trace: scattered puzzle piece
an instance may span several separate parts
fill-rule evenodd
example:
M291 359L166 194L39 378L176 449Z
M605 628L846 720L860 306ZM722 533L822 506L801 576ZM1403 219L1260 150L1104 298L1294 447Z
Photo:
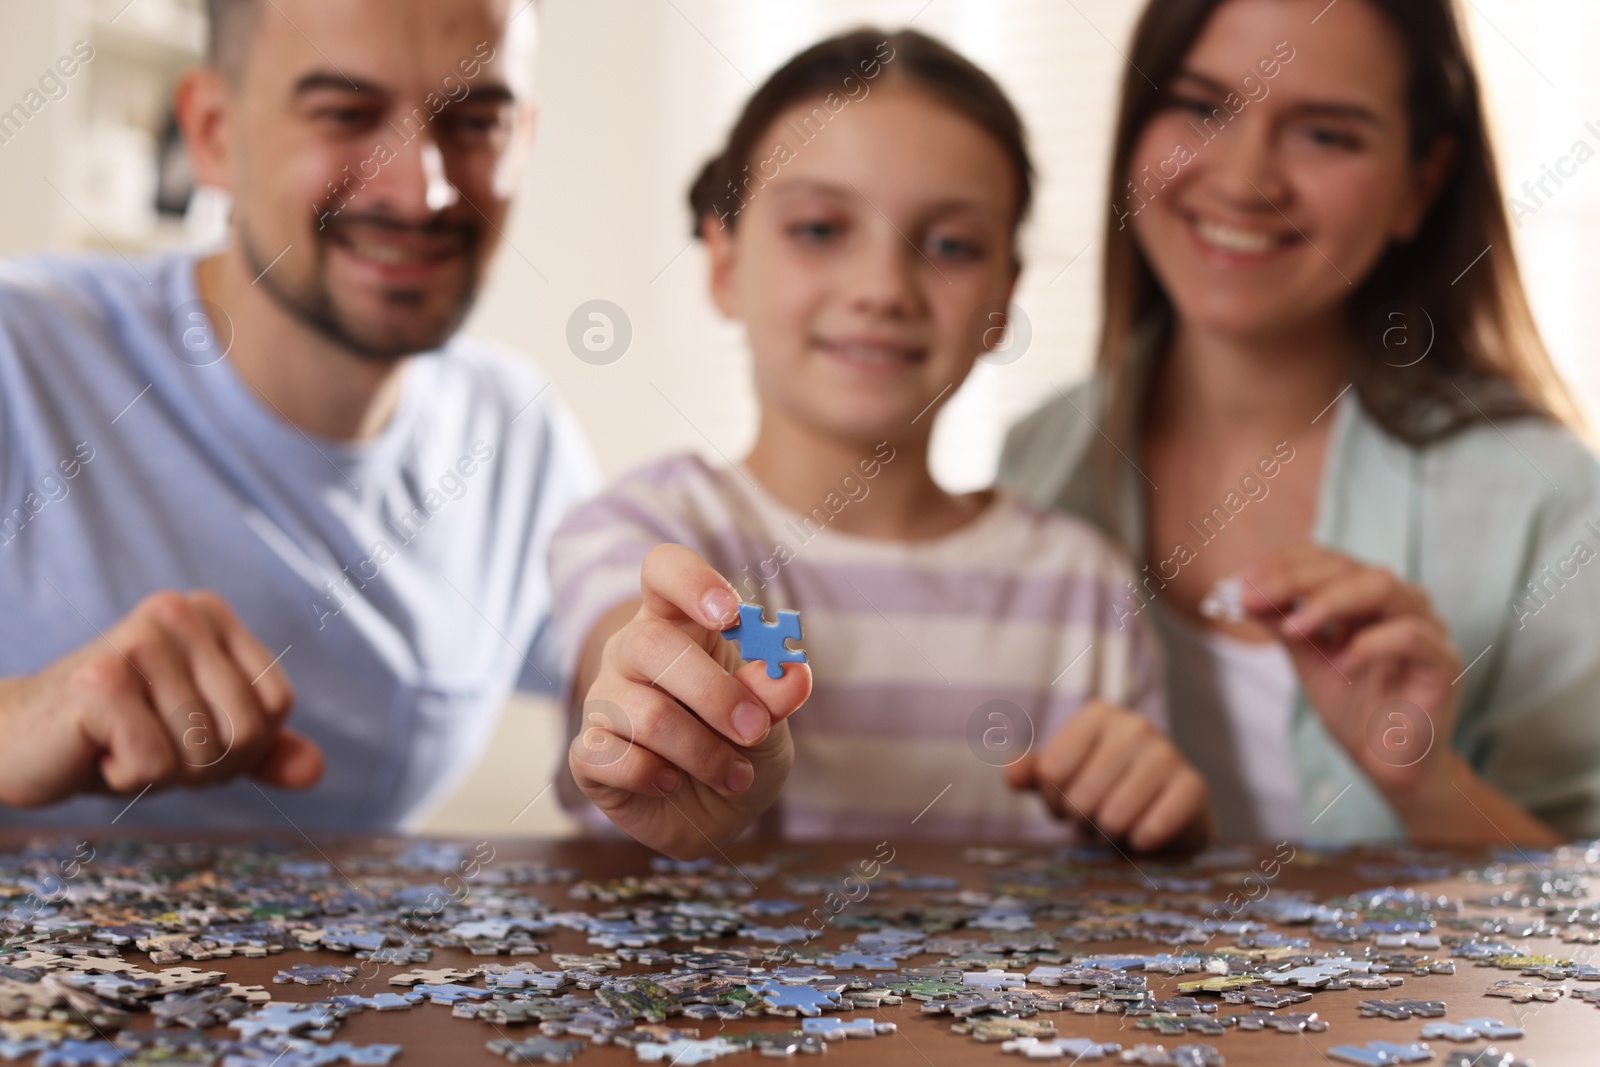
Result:
M1390 1000L1364 1000L1359 1004L1361 1015L1369 1017L1380 1016L1398 1021L1404 1021L1418 1016L1432 1018L1442 1017L1446 1014L1447 1006L1443 1001L1427 1001L1407 998Z
M1143 1065L1147 1067L1224 1067L1225 1059L1215 1047L1207 1044L1193 1043L1178 1046L1170 1050L1161 1045L1140 1044L1121 1053L1121 1062Z
M830 1041L853 1037L872 1037L894 1033L898 1030L896 1024L883 1022L867 1017L859 1017L849 1020L838 1017L808 1018L801 1021L801 1032L807 1034L816 1034Z
M699 1064L709 1063L719 1058L743 1051L743 1047L719 1036L707 1039L681 1039L662 1044L648 1043L636 1045L634 1051L640 1061L651 1063L665 1061L673 1067L692 1067Z
M520 1040L502 1038L488 1041L486 1046L490 1051L503 1056L509 1061L515 1063L570 1063L587 1043L581 1040L554 1040L545 1036Z
M1437 1021L1424 1024L1421 1035L1424 1040L1443 1039L1464 1042L1480 1039L1501 1040L1523 1037L1524 1032L1521 1028L1509 1025L1490 1017L1478 1017L1457 1022Z
M440 968L428 970L414 970L392 975L388 980L390 984L400 985L431 984L447 984L459 982L476 977L482 973L481 969L460 970L452 968Z
M1532 1062L1516 1058L1512 1053L1504 1053L1496 1047L1490 1046L1475 1052L1458 1050L1448 1053L1444 1062L1444 1067L1534 1067Z
M1393 1065L1422 1062L1433 1058L1431 1047L1419 1042L1413 1042L1405 1045L1384 1041L1372 1041L1360 1046L1343 1045L1330 1048L1327 1054L1334 1058L1365 1067L1393 1067Z
M1099 1043L1086 1038L1056 1038L1048 1040L1025 1037L1002 1043L1002 1050L1009 1053L1018 1053L1029 1059L1049 1060L1067 1059L1072 1062L1101 1059L1115 1055L1122 1049L1119 1043Z
M319 985L327 983L348 983L353 979L356 969L352 967L322 966L303 963L296 963L287 969L279 971L272 979L274 983L282 984L292 982L303 985Z
M1504 979L1496 982L1485 990L1485 995L1510 998L1515 1003L1527 1003L1531 1000L1550 1002L1557 1000L1566 993L1566 987L1558 985L1554 986L1521 979Z

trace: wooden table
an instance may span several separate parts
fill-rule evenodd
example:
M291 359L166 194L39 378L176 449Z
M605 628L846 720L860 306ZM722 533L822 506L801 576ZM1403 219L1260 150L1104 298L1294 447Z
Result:
M1223 1037L1162 1038L1138 1028L1123 1015L1052 1012L1035 1017L1054 1021L1060 1034L1133 1044L1203 1042L1215 1046L1232 1066L1329 1063L1325 1051L1335 1045L1387 1039L1403 1043L1418 1039L1422 1022L1360 1017L1357 1004L1367 998L1411 997L1447 1001L1450 1020L1489 1015L1526 1028L1526 1037L1497 1044L1542 1067L1600 1063L1600 1007L1566 997L1557 1002L1520 1005L1483 995L1488 984L1519 974L1458 960L1455 975L1413 977L1391 992L1323 991L1289 1011L1318 1011L1331 1025L1324 1033L1295 1035L1231 1030ZM338 1041L399 1043L405 1048L396 1065L504 1063L484 1047L488 1038L536 1036L533 1026L495 1028L480 1021L453 1018L448 1007L425 1003L409 1011L355 1014L339 1029ZM907 998L903 1005L843 1015L869 1015L898 1024L897 1035L831 1043L827 1062L933 1067L980 1062L1008 1064L1028 1062L950 1031L950 1016L922 1013L920 1002ZM651 853L630 844L587 841L493 841L494 861L536 860L575 869L591 880L646 874ZM349 955L290 951L263 959L231 958L192 964L226 972L230 981L266 985L278 1000L315 1000L334 992L372 993L399 990L386 977L404 968L384 966L378 979L345 987L272 985L273 974L294 962L350 964ZM1150 909L1185 900L1185 893L1148 889L1146 878L1210 878L1214 899L1239 890L1250 865L1213 869L1140 860L1137 867L1123 860L1106 869L1101 879L1074 892L1095 893L1097 885L1125 892L1147 888ZM1303 847L1267 886L1265 893L1310 890L1320 900L1383 884L1355 873L1362 862L1394 862L1393 855L1359 850L1313 865ZM967 890L986 890L991 869L965 862L960 845L899 842L889 871L956 876ZM811 853L815 861L790 864L789 869L838 874L875 854L875 841L776 846L789 853ZM311 858L322 852L336 865L342 856L394 852L407 843L396 839L319 837L313 842L295 838ZM670 1020L672 1025L698 1029L702 1035L799 1026L798 1020L765 1016L723 1024ZM427 968L525 960L546 970L554 966L547 956L488 959L457 950L436 950ZM556 910L603 910L614 905L575 901L567 884L524 887ZM1509 937L1536 952L1586 961L1595 959L1595 948L1558 941ZM880 876L863 902L848 907L867 909L920 898L922 893L893 888ZM1460 878L1416 884L1421 889L1457 897L1484 896L1494 887ZM574 1062L596 1066L638 1062L630 1051L593 1045ZM1091 951L1126 953L1181 951L1168 945L1123 940L1089 946ZM768 858L775 846L753 843L728 848L727 859L741 867ZM597 952L579 933L564 929L549 938L555 952ZM1432 1042L1438 1064L1454 1049L1476 1050L1488 1043ZM1174 995L1180 978L1151 975L1150 985L1160 996ZM829 928L819 943L832 949L854 937L856 932ZM757 898L796 896L777 881L758 885ZM1465 915L1528 914L1524 909L1467 907ZM13 851L27 835L0 830L0 850ZM722 1062L769 1062L743 1052ZM1204 951L1232 944L1232 938L1218 935ZM1222 1005L1220 1014L1244 1013L1249 1007ZM983 931L956 930L950 936L982 937ZM149 967L142 953L128 950L127 958ZM1283 932L1307 936L1307 927L1279 927ZM932 964L936 957L920 956L904 965ZM1582 863L1577 853L1563 866ZM1569 991L1586 984L1568 980ZM625 966L622 975L645 969ZM689 947L668 942L669 951ZM780 926L793 917L769 920ZM1316 941L1317 950L1336 946Z

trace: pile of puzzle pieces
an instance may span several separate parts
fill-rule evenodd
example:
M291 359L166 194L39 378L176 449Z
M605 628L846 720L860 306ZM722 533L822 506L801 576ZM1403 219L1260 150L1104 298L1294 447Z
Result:
M970 850L965 857L988 888L965 890L957 879L882 867L870 893L843 901L842 873L809 871L797 855L742 866L657 860L647 873L601 882L541 864L498 860L455 843L413 842L387 854L331 858L284 844L208 845L44 842L0 858L0 1059L73 1067L176 1064L258 1067L390 1063L405 1056L401 1044L338 1041L340 1026L357 1013L446 1012L472 1044L518 1063L569 1062L597 1043L628 1051L640 1062L690 1065L753 1052L775 1057L859 1049L911 1025L946 1028L1005 1060L1111 1061L1160 1067L1221 1067L1234 1044L1323 1034L1328 1060L1377 1067L1434 1060L1474 1067L1516 1067L1521 1061L1501 1047L1524 1033L1481 1001L1463 1009L1426 994L1430 978L1481 969L1483 997L1533 1007L1566 998L1600 1004L1600 968L1578 957L1600 942L1600 909L1587 896L1600 849L1587 846L1469 867L1444 855L1397 849L1357 870L1385 887L1322 901L1283 887L1246 902L1219 902L1217 888L1255 860L1247 850L1217 850L1151 876L1098 849ZM1327 993L1351 990L1343 1018L1386 1020L1394 1040L1341 1043ZM1395 882L1473 877L1487 890L1467 900L1430 896ZM272 987L229 981L232 957L273 960ZM1118 1041L1083 1036L1092 1016L1117 1016ZM1572 956L1530 952L1531 937L1573 945ZM804 920L825 915L826 939Z

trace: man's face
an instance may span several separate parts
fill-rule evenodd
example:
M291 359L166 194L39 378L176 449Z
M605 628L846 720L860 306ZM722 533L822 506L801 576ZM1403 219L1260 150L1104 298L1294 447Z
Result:
M470 308L505 219L534 118L529 73L535 14L528 3L497 0L274 0L261 3L229 110L229 164L236 234L250 274L289 313L363 358L386 362L439 346L458 328Z

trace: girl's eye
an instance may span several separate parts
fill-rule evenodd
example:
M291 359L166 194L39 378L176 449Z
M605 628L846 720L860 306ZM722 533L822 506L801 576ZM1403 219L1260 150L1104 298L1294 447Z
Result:
M837 236L843 228L832 222L823 220L806 220L792 225L789 229L790 234L805 243L822 245Z
M947 235L934 235L928 241L929 249L936 255L953 260L969 261L981 258L984 250L975 242Z

